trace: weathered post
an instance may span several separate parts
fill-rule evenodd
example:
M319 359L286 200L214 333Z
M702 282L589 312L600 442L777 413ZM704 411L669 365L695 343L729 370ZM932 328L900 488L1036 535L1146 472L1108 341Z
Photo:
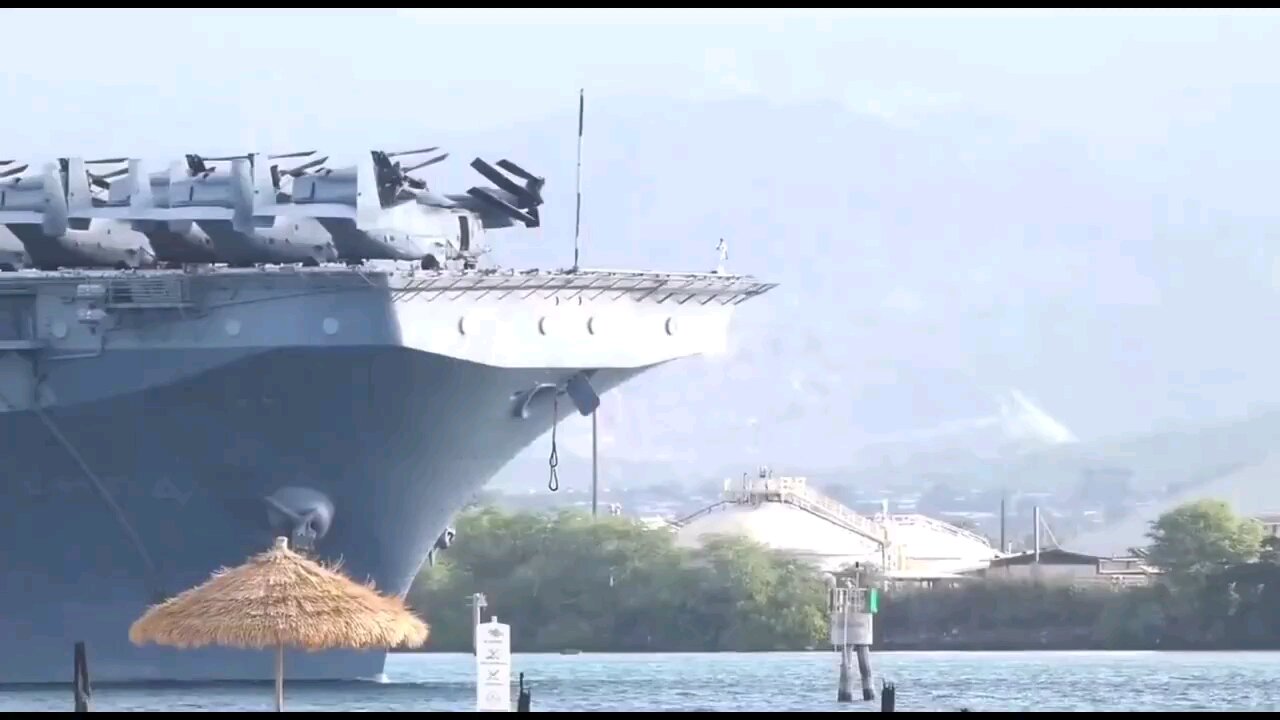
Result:
M473 634L473 655L478 654L478 646L475 640L475 634L478 630L482 619L482 609L487 607L487 599L485 595L477 592L472 594L470 601L472 608Z
M524 684L524 672L519 673L519 685L517 703L517 712L531 712L531 692Z
M877 608L878 597L874 588L869 589L856 586L846 578L843 585L829 588L830 635L832 644L840 653L840 677L837 702L853 702L852 663L856 652L864 700L873 700L875 696L871 681L871 669L869 648L872 643L872 615Z
M861 682L863 701L870 701L875 699L875 695L872 683L872 676L869 644L857 644L856 651Z
M881 712L894 712L896 701L896 686L886 681L882 683L881 704Z
M85 642L79 641L74 644L73 676L74 712L90 712L90 700L92 693L89 677Z
M853 701L850 652L850 646L846 644L839 648L841 655L838 686L837 701L844 703Z

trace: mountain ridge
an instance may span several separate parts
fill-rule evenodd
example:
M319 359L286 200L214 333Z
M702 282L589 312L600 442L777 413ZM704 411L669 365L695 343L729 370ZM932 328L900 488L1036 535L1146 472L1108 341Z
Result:
M1273 342L1250 329L1275 320L1275 286L1258 265L1275 252L1257 239L1274 221L1235 220L1229 211L1200 211L1193 222L1167 210L1178 206L1179 186L1151 189L1131 156L1106 161L1099 146L1064 135L1043 136L999 118L938 114L905 129L833 104L778 105L747 98L703 105L587 108L583 171L583 265L705 271L714 265L717 238L729 241L729 269L781 283L773 292L740 308L727 357L687 359L652 371L621 389L635 436L612 456L670 456L694 470L733 464L751 447L774 464L841 466L850 451L886 433L915 431L985 414L997 388L1021 387L1083 440L1096 440L1179 420L1200 424L1245 414L1254 403L1280 400L1280 382L1269 367ZM571 255L575 124L569 113L507 129L485 157L506 156L549 178L542 239L502 238L496 256L513 263L566 266Z

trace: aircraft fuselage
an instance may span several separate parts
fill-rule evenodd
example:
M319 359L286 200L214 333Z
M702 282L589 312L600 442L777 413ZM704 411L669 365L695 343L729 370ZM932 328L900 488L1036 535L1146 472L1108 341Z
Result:
M34 266L48 270L64 267L96 267L139 268L154 265L155 257L144 235L133 230L125 223L112 220L93 220L87 229L69 229L61 234L50 234L39 224L12 223L5 226L23 245Z
M197 220L199 228L208 234L219 261L232 265L251 265L257 263L302 263L311 265L337 261L338 255L330 234L314 219L277 216L262 216L253 218L253 229L240 231L232 220Z

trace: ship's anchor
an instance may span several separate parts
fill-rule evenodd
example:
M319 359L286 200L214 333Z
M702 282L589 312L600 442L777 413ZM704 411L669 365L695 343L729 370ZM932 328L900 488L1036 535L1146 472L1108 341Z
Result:
M334 505L325 494L310 488L298 487L284 487L263 499L269 505L268 518L274 530L281 524L289 525L290 547L303 553L314 550L316 542L327 534L334 515Z
M513 394L512 399L514 401L513 416L519 419L528 419L530 415L530 407L534 400L546 393L552 393L553 401L561 394L567 394L581 415L588 416L594 412L600 403L599 397L590 383L590 377L595 373L594 369L576 373L563 383L541 382L526 390Z

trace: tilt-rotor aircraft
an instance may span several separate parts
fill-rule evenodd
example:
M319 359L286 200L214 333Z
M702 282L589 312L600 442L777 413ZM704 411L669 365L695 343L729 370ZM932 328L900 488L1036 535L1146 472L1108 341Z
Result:
M13 235L11 231L0 225L0 271L10 272L28 267L30 263L30 257L17 237ZM21 173L26 167L11 167L13 160L0 160L0 184L5 179Z
M546 181L503 159L497 165L525 182L521 186L478 157L470 165L498 187L471 187L466 193L441 195L430 190L426 182L409 173L445 160L447 153L404 167L394 157L431 153L439 148L432 147L400 152L371 151L353 166L332 169L323 167L294 178L287 204L290 209L272 211L315 218L330 232L342 260L353 263L371 259L413 260L427 270L459 261L463 268L475 267L479 256L488 251L483 242L485 229L511 227L517 220L528 227L539 227L538 207L543 203L541 190Z
M270 210L276 205L282 179L301 174L325 161L323 157L284 171L272 164L269 175L260 166L261 155L252 153L238 156L208 157L188 153L183 162L172 163L166 172L144 175L140 161L129 160L127 181L110 185L110 197L96 211L97 216L132 220L133 227L148 236L159 260L165 263L223 263L233 266L298 263L313 266L338 259L329 234L317 223L283 218ZM309 156L316 151L265 156L269 160ZM215 164L230 162L229 170Z
M21 242L33 266L42 269L56 269L60 267L91 267L136 268L154 265L155 257L145 236L133 230L129 224L111 219L95 219L90 184L95 177L102 183L109 176L93 176L87 170L85 165L119 162L115 159L87 161L76 158L61 158L55 163L48 163L40 174L23 174L29 166L6 161L0 169L0 223Z
M483 242L485 230L521 224L538 228L544 181L505 159L496 164L524 183L520 185L477 157L470 165L498 187L472 187L465 193L440 195L410 173L447 159L444 153L406 167L391 158L435 152L435 147L396 152L372 150L351 167L327 168L324 156L287 169L274 163L264 168L259 154L213 157L190 154L167 171L146 175L139 160L116 159L129 165L109 175L128 177L109 183L104 175L89 181L108 190L108 199L95 201L85 213L93 217L125 222L148 238L158 261L163 264L220 263L235 266L276 263L319 264L336 261L357 264L370 260L409 260L428 270L452 264L471 269L488 249ZM264 156L269 160L311 156L315 151ZM213 163L231 162L227 170Z

